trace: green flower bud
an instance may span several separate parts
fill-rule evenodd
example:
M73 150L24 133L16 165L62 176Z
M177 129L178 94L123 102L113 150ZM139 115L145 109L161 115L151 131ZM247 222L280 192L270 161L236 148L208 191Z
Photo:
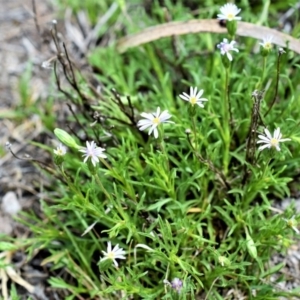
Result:
M192 115L192 117L196 116L196 106L198 105L193 104L195 105L191 105L188 107L188 111L191 117Z
M257 249L253 240L249 234L250 233L246 232L246 244L248 251L252 258L257 259Z
M227 29L228 33L233 40L235 35L235 34L237 30L237 21L235 20L231 20L233 21L227 21L226 24Z
M54 163L58 166L60 166L64 161L64 157L63 156L55 155L54 158Z
M100 271L103 272L104 272L111 268L112 264L112 261L110 260L100 260L97 265L98 265Z
M82 148L78 145L77 144L71 135L70 135L65 131L61 129L57 128L54 131L54 133L56 136L62 143L71 148L79 149Z
M226 55L222 55L221 60L222 58L222 62L225 68L228 69L230 67L231 63L231 62L227 57Z

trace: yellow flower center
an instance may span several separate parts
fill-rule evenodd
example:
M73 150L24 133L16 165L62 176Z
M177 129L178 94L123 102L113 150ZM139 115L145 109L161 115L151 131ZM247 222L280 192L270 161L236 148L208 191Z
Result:
M115 257L115 256L114 252L110 252L106 254L108 255L107 256L108 258L113 260Z
M264 46L265 49L267 50L271 50L272 46L273 45L269 42L266 42Z
M152 122L154 123L152 124L159 124L160 123L160 119L157 117L155 118L154 118Z
M229 20L233 20L235 15L231 13L230 13L228 14L227 15L227 19Z
M195 103L196 105L197 100L196 97L190 97L190 102L192 105L193 107Z
M279 143L277 139L273 138L270 140L270 142L271 146L275 147L278 146Z

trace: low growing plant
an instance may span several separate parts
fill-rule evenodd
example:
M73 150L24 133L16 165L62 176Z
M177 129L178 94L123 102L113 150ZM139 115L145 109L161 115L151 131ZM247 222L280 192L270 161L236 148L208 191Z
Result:
M32 217L27 223L34 235L27 250L47 249L49 254L44 263L52 263L52 270L64 268L69 275L68 280L58 276L49 279L51 286L68 290L71 298L88 299L233 299L232 291L246 299L277 299L281 297L299 297L300 290L282 291L275 286L283 277L274 277L284 265L272 263L272 255L279 252L285 254L295 237L300 238L297 223L300 217L292 205L284 211L273 207L285 197L292 197L299 186L297 179L299 164L299 91L296 71L299 65L289 66L298 60L289 49L275 48L272 36L259 43L260 51L254 51L257 41L252 41L252 47L246 45L247 38L237 39L236 30L243 12L231 3L222 6L218 19L226 22L228 33L226 37L205 35L200 47L212 43L217 46L201 56L189 56L184 44L179 44L180 53L176 55L167 50L169 41L165 40L120 54L112 47L95 51L90 57L90 62L99 72L98 80L104 88L100 91L86 88L87 84L70 61L66 50L54 63L54 71L59 89L74 106L67 127L54 129L54 134L60 142L53 151L50 145L46 147L53 155L55 166L50 168L56 179L50 202L42 201L44 221ZM188 49L195 47L198 37L191 35L185 39ZM60 76L64 73L72 88L61 87Z

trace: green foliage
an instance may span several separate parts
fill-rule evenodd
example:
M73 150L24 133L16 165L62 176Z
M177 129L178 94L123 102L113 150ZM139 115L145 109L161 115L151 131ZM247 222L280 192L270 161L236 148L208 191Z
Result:
M72 89L74 104L79 109L76 119L68 122L77 130L66 135L68 128L56 129L56 135L62 142L66 139L76 144L52 170L55 180L51 205L42 200L43 213L47 223L31 215L22 221L32 229L33 237L26 242L29 254L37 247L49 250L47 261L53 263L53 270L64 268L76 282L68 282L63 278L53 277L48 281L53 287L69 290L70 299L81 296L98 299L152 299L224 299L227 290L235 289L250 299L275 299L299 295L299 291L283 292L275 288L269 277L284 267L281 263L270 267L269 263L273 253L286 251L295 235L298 219L293 206L279 214L271 210L273 202L288 196L294 197L292 188L300 189L296 178L300 156L299 141L300 97L298 67L298 58L286 48L286 53L279 55L276 47L266 56L254 51L257 41L245 38L237 38L238 53L233 52L233 62L224 66L219 50L214 47L223 40L223 36L207 34L191 34L177 39L165 39L119 54L114 47L96 49L89 57L89 62L98 72L98 79L104 87L101 99L83 110L84 98L76 102L77 92ZM173 124L159 124L159 139L137 129L137 122L142 112L154 112L158 106L169 111ZM140 5L136 9L142 12L143 19L137 19L131 22L124 18L129 31L138 30L137 21L149 25L164 22L164 13L158 1L154 1L149 13ZM264 133L264 125L272 133L279 126L284 137L292 140L280 144L281 151L270 149L258 150L257 135ZM106 157L93 165L89 158L87 163L83 163L77 144L85 148L85 141L94 141L105 150ZM203 108L190 109L191 104L179 98L179 94L189 91L191 85L204 90L203 97L208 99ZM172 13L174 20L188 20L192 15L183 1L165 1L165 5ZM125 249L127 258L118 260L118 268L109 260L102 260L108 241ZM254 15L247 1L243 1L243 19L257 19L266 22L269 2L265 1L261 16ZM220 6L208 6L198 17L214 17ZM85 9L106 10L108 6L88 0ZM171 287L173 278L178 278L184 283L179 293ZM120 19L129 14L129 7L120 1ZM83 2L73 1L68 2L79 9ZM97 111L98 119L90 118ZM175 41L178 52L171 47ZM137 17L133 11L131 18Z

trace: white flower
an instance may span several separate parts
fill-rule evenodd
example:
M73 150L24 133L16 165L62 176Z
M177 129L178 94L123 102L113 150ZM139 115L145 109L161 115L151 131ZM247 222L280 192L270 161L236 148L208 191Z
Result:
M50 63L50 61L44 61L44 63L43 61L41 65L42 67L43 68L48 69L52 69L52 67Z
M230 261L227 257L223 256L219 256L218 259L218 260L222 267L227 266L231 265L230 264Z
M266 148L270 148L269 149L273 147L274 148L278 151L280 151L279 143L282 142L289 141L292 139L286 138L287 139L282 139L282 135L280 132L280 128L275 129L273 137L271 135L268 129L266 128L264 129L265 135L258 135L259 140L257 141L258 145L259 143L263 143L264 145L261 146L257 149L262 150Z
M64 145L60 144L59 145L54 151L53 149L53 151L55 155L60 156L64 156L66 154L67 150L67 149Z
M117 244L112 250L111 242L108 242L107 248L107 252L103 251L101 252L105 255L104 256L100 261L103 261L108 259L112 260L116 268L118 267L118 263L117 263L116 259L126 259L126 257L124 255L127 253L121 248L119 248L119 244Z
M278 50L278 51L281 56L284 52L285 53L287 52L282 48L280 47Z
M156 138L158 137L158 133L157 126L161 123L175 123L171 121L166 121L171 118L171 116L168 112L167 110L166 110L161 113L160 112L160 107L158 107L156 113L143 113L140 115L146 119L144 119L140 120L137 124L137 125L141 131L146 129L150 127L149 134L149 136L152 132L154 133L154 137Z
M193 88L194 87L190 87L190 95L184 92L180 95L178 96L182 99L186 101L189 101L193 107L196 104L201 107L203 108L204 107L203 103L204 101L208 101L208 99L204 98L200 98L204 92L203 89L198 92L197 91L197 87Z
M5 144L5 147L8 149L6 150L11 150L12 145L8 140Z
M53 64L53 60L54 62L57 58L58 57L54 56L52 57L46 61L42 62L42 68L48 69L52 69L53 68L51 64L52 62Z
M272 44L273 36L269 36L265 38L263 38L263 42L259 43L259 45L261 45L264 49L269 51L271 50L273 46Z
M231 41L229 44L228 41L225 37L223 40L224 41L217 45L217 48L221 49L220 50L222 55L226 54L228 59L231 61L232 61L232 55L228 52L230 51L234 51L239 52L239 50L233 46L236 42L235 41Z
M298 223L297 224L297 220L295 220L295 215L290 219L283 219L287 224L287 226L291 228L298 234L300 233L297 227Z
M90 144L87 140L86 143L87 147L83 147L78 151L85 153L83 154L84 160L84 164L90 157L92 162L92 163L94 166L99 162L99 158L106 158L107 156L102 152L106 150L103 148L97 147L96 143L93 140Z
M220 8L221 14L218 14L217 16L219 20L225 20L229 21L236 20L241 20L241 17L237 17L236 15L241 11L236 5L231 3L228 3L226 4Z

